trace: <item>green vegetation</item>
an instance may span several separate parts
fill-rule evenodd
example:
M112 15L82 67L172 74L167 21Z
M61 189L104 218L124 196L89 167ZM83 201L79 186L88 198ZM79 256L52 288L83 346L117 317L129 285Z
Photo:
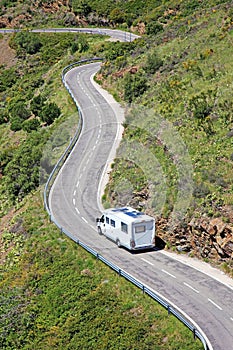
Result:
M186 220L190 220L194 216L206 215L210 217L223 217L227 222L232 222L232 196L233 187L232 176L232 108L233 102L231 94L232 82L232 30L233 23L232 6L227 2L217 7L212 7L212 3L208 1L208 7L202 8L200 2L186 2L178 6L175 1L169 6L170 12L169 22L163 21L168 15L164 13L159 21L164 23L163 30L144 37L132 46L130 55L124 55L124 67L119 67L117 59L107 62L102 68L99 80L105 80L104 84L109 86L109 90L115 94L117 99L133 103L126 118L125 140L137 140L155 155L161 165L166 164L164 168L168 195L162 216L166 217L172 212L176 197L179 175L174 167L174 160L175 154L171 154L168 145L155 133L157 120L155 116L159 115L161 120L167 120L179 134L185 143L193 165L194 189L194 194ZM132 166L126 160L123 168L121 162L116 161L112 177L105 195L105 201L114 203L113 198L118 198L114 190L121 178L129 180L131 185L135 190L141 184L140 189L134 191L134 197L139 200L134 202L137 206L148 189L145 185L145 181L141 182L139 178L128 175ZM132 117L132 108L137 116L140 112L140 106L144 106L145 110L142 114L145 126L147 121L151 131L139 136L132 127L132 123L138 123Z
M73 113L77 113L74 106L68 107L71 101L67 95L64 107L64 98L67 94L61 83L60 75L63 67L71 61L79 60L88 49L90 43L94 42L94 39L87 35L79 34L37 34L24 31L12 35L10 39L10 45L16 52L18 63L10 68L1 67L0 90L1 97L0 110L0 130L3 151L0 156L1 162L1 187L0 191L1 209L3 213L13 204L20 202L28 193L39 186L39 171L42 152L46 142L60 123ZM62 143L63 150L71 135L66 134L66 142ZM101 38L96 35L95 39L96 45ZM62 98L56 97L62 92ZM11 132L11 143L8 137ZM47 169L51 171L51 166Z
M49 223L41 201L41 196L39 192L29 197L22 208L8 222L1 236L1 244L5 253L1 258L2 273L0 280L1 295L0 322L1 320L0 341L1 349L7 350L14 349L97 349L158 349L188 349L192 350L203 349L202 345L198 340L194 341L192 333L151 299L120 277L65 236L60 234L54 225Z
M164 130L169 125L185 141L193 166L194 194L182 226L193 217L221 217L226 223L232 223L233 184L232 179L233 146L232 132L233 124L232 71L233 9L230 1L210 0L203 2L194 0L184 1L107 1L65 1L57 7L50 1L40 1L40 12L35 2L3 0L0 12L9 23L1 22L2 27L11 25L27 27L94 25L114 26L139 31L145 35L132 43L112 43L101 37L82 34L32 33L26 30L10 36L10 46L15 50L17 60L10 65L0 65L0 136L1 142L0 173L1 231L0 240L2 269L0 279L1 298L0 319L1 323L0 344L2 349L90 349L123 349L198 349L202 348L189 331L136 289L84 252L64 236L59 234L56 228L48 222L37 187L44 182L74 131L74 126L78 118L75 107L61 83L60 75L63 67L70 63L87 57L100 56L106 59L97 78L120 101L129 106L125 124L124 139L130 146L136 142L157 159L166 180L166 198L161 214L162 219L169 219L177 199L181 175L177 169L179 162L170 144L166 144L158 132L158 120L163 121ZM155 185L133 158L125 159L119 156L114 163L109 184L104 197L107 205L118 204L131 193L133 205L142 208L150 201L151 191ZM232 261L225 260L223 268L232 275Z

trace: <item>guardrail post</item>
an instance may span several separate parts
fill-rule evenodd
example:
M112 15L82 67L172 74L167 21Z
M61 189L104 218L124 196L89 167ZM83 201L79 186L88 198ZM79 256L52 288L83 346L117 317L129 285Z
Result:
M169 304L167 307L168 315L171 313L170 306Z
M196 329L194 327L193 332L194 339L196 339Z

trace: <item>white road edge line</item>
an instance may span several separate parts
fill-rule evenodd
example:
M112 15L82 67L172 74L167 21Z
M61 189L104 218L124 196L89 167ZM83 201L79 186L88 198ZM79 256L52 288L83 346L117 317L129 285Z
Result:
M208 297L208 301L211 303L220 310L222 310L222 308L212 300L209 298Z
M140 259L142 260L148 264L152 266L154 266L154 264L147 260L143 258Z
M162 270L163 272L170 276L174 278L175 278L177 277L167 271L163 269Z
M192 290L197 293L199 293L199 291L187 283L185 282L183 282L183 284Z

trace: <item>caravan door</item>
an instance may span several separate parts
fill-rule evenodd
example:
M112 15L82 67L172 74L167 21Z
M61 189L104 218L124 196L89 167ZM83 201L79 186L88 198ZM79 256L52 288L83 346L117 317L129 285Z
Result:
M134 239L135 243L135 248L144 247L149 247L153 245L154 224L153 220L151 221L143 222L139 223L135 223L133 226Z

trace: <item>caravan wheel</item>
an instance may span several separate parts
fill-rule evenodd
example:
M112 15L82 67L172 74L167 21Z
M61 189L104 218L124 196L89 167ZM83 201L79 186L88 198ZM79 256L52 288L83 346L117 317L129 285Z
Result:
M121 246L121 244L119 238L118 240L117 238L116 243L119 249Z

